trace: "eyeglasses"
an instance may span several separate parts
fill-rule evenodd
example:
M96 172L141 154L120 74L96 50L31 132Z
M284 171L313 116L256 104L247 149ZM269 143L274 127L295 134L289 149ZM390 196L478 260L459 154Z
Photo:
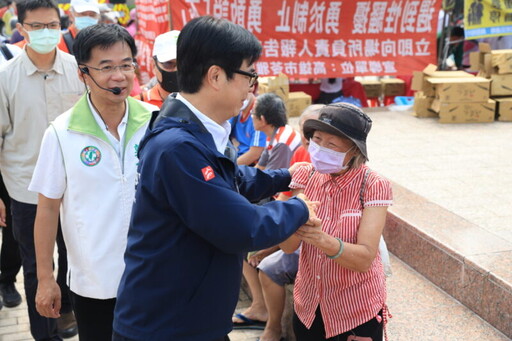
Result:
M159 62L156 56L153 57L153 58L158 69L159 68L163 68L165 72L166 71L171 70L175 70L177 66L177 64L175 61ZM159 65L160 63L161 67ZM162 71L161 69L160 71Z
M249 85L250 87L254 86L258 78L259 77L257 73L253 72L249 72L241 70L233 70L234 73L236 73L249 77Z
M98 68L90 66L83 64L88 68L93 69L105 74L110 74L114 73L117 69L125 73L129 73L134 72L137 66L138 65L134 62L130 62L132 63L127 63L115 66L108 65L101 68Z
M35 22L33 23L23 23L23 25L27 25L33 30L40 30L45 28L52 29L59 29L61 26L60 22L54 21L56 22L51 22L46 24L42 23Z

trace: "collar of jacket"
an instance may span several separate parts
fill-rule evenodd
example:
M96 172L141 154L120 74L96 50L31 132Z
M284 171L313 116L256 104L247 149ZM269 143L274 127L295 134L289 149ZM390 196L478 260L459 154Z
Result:
M176 94L174 93L167 97L159 113L154 111L149 126L150 133L143 138L139 147L139 152L142 150L148 140L162 131L170 128L177 127L184 128L196 137L206 147L213 150L218 153L214 143L213 138L211 134L193 112L182 102L176 99ZM222 155L236 164L236 152L234 153L235 157L233 160L231 148L234 151L234 147L229 141L228 143L226 153Z
M80 99L73 107L68 127L69 130L94 136L110 144L109 140L103 131L97 123L92 113L87 100L87 92ZM148 120L151 114L141 103L130 97L127 98L128 112L128 118L124 141L124 148L132 137Z
M177 93L173 93L168 96L163 105L158 115L154 115L151 120L150 125L151 128L156 127L159 121L165 118L170 117L177 119L181 123L188 123L193 122L199 125L200 129L204 132L209 132L206 128L193 112L181 101L176 99Z

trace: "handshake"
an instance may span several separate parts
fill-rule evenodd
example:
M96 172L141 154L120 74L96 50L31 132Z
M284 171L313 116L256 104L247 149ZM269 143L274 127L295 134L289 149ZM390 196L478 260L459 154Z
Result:
M310 201L307 197L307 196L302 193L298 193L297 197L305 202L308 208L309 214L309 218L307 222L306 222L304 226L317 227L321 227L321 225L322 221L318 218L317 217L316 212L320 204L320 202L316 201Z

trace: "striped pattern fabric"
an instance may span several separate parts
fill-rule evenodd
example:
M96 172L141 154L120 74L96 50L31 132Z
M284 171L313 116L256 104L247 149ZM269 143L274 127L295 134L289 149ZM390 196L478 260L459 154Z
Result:
M316 310L319 304L324 323L327 339L350 330L376 317L378 312L384 308L386 297L385 279L380 254L374 260L369 271L365 273L352 271L337 264L318 249L303 242L300 255L299 268L294 288L294 302L297 315L306 327L310 328L314 320ZM350 170L341 177L333 177L328 174L312 173L313 167L309 165L301 168L295 172L290 187L296 189L304 189L304 193L310 200L322 202L316 214L322 221L322 230L332 236L340 238L347 243L356 243L359 224L362 214L360 191L365 173L368 168L366 165ZM365 207L376 206L392 206L392 192L390 182L372 171L366 182L363 201Z
M267 137L267 149L271 150L274 147L278 144L283 143L288 146L292 152L301 144L300 136L289 124L279 128L278 129L272 142L270 145L270 137Z

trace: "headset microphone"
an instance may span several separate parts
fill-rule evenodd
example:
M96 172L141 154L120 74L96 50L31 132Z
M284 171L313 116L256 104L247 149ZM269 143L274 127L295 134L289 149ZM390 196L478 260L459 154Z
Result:
M89 76L92 80L99 88L112 93L115 95L119 95L121 92L122 91L121 88L117 87L111 88L113 89L105 88L103 87L98 84L89 72L88 68L86 67L79 67L80 71Z

